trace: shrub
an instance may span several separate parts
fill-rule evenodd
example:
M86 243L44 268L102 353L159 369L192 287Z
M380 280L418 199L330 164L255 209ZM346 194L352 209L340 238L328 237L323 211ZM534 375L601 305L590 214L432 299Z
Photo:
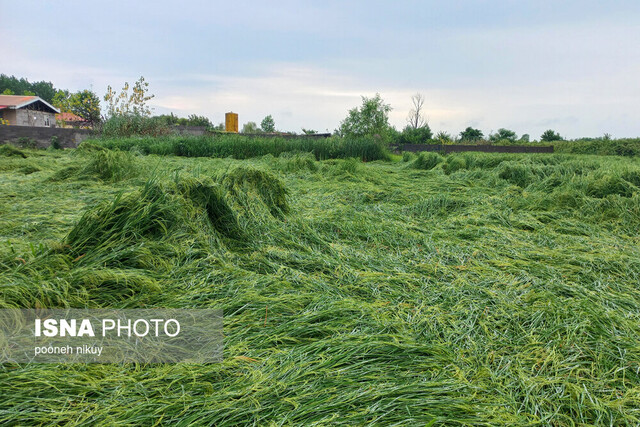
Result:
M405 127L398 137L398 143L403 144L424 144L429 143L433 135L428 125L418 128L414 128L409 126Z
M546 131L541 135L541 141L546 142L559 141L563 139L559 134L550 129Z
M156 117L147 117L140 115L135 115L117 115L113 116L104 122L102 126L102 136L118 138L136 136L152 136L157 137L171 133L171 129L162 118Z
M423 152L418 155L414 161L410 163L410 167L414 169L431 170L436 166L444 161L443 157L436 153L432 152L425 153Z
M5 144L1 145L0 146L0 156L12 157L14 156L18 157L27 158L27 155L22 151L15 147L11 145Z

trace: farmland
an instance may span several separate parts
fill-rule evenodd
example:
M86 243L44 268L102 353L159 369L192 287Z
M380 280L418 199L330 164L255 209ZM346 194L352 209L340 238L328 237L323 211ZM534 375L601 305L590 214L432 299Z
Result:
M59 424L184 425L196 422L209 425L324 425L331 424L424 425L432 422L456 425L510 424L563 425L640 424L640 163L639 158L574 154L423 154L416 156L360 155L357 147L337 148L360 158L327 158L289 151L239 159L173 156L179 148L147 150L114 141L102 144L127 151L113 151L91 144L74 151L17 150L6 146L0 150L0 307L223 308L225 351L222 364L1 365L0 374L0 424Z

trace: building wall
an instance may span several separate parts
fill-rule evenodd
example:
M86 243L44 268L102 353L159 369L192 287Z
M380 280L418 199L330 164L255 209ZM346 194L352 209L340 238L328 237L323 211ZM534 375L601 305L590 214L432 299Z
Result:
M14 110L4 109L2 113L3 117L3 119L7 120L12 125L16 125L16 110Z
M22 126L47 127L55 127L55 113L43 112L41 111L31 110L23 108L23 109L14 110L16 113L16 121L15 125ZM10 124L13 124L10 120Z
M20 145L28 145L43 148L49 147L54 136L57 137L58 143L65 148L75 148L82 141L92 136L93 131L86 129L71 129L44 127L0 125L0 144L5 143L10 143Z

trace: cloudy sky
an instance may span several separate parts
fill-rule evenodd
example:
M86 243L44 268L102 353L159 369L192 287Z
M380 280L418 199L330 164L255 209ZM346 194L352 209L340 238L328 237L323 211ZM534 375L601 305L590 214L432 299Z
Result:
M0 0L0 73L53 82L56 87L74 90L91 88L102 97L108 84L117 89L143 75L150 85L155 113L206 114L215 124L223 121L225 111L239 112L241 124L272 114L278 129L300 132L302 127L331 132L363 96L374 96L377 91L393 108L389 119L398 129L404 126L414 92L425 95L428 120L432 129L458 133L469 125L489 133L503 126L536 138L549 127L567 137L600 136L608 132L615 137L640 136L640 1L455 0L443 1L223 1L73 1Z

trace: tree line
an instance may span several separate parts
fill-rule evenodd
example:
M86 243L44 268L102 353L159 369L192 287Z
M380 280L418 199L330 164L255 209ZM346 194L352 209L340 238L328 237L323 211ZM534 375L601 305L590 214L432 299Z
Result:
M392 108L388 103L387 105L378 93L373 98L362 97L362 105L349 110L346 118L340 123L340 127L335 132L339 135L349 137L376 137L390 143L399 144L412 144L445 143L457 141L464 142L473 142L486 141L493 142L526 143L530 142L530 136L525 134L518 138L517 134L513 131L505 128L501 128L485 137L484 133L479 129L468 127L456 135L441 131L434 135L427 121L424 104L425 100L424 95L419 93L412 96L412 107L408 115L406 125L400 132L390 125L388 115ZM563 140L559 133L552 130L547 130L540 137L541 142L550 142Z

